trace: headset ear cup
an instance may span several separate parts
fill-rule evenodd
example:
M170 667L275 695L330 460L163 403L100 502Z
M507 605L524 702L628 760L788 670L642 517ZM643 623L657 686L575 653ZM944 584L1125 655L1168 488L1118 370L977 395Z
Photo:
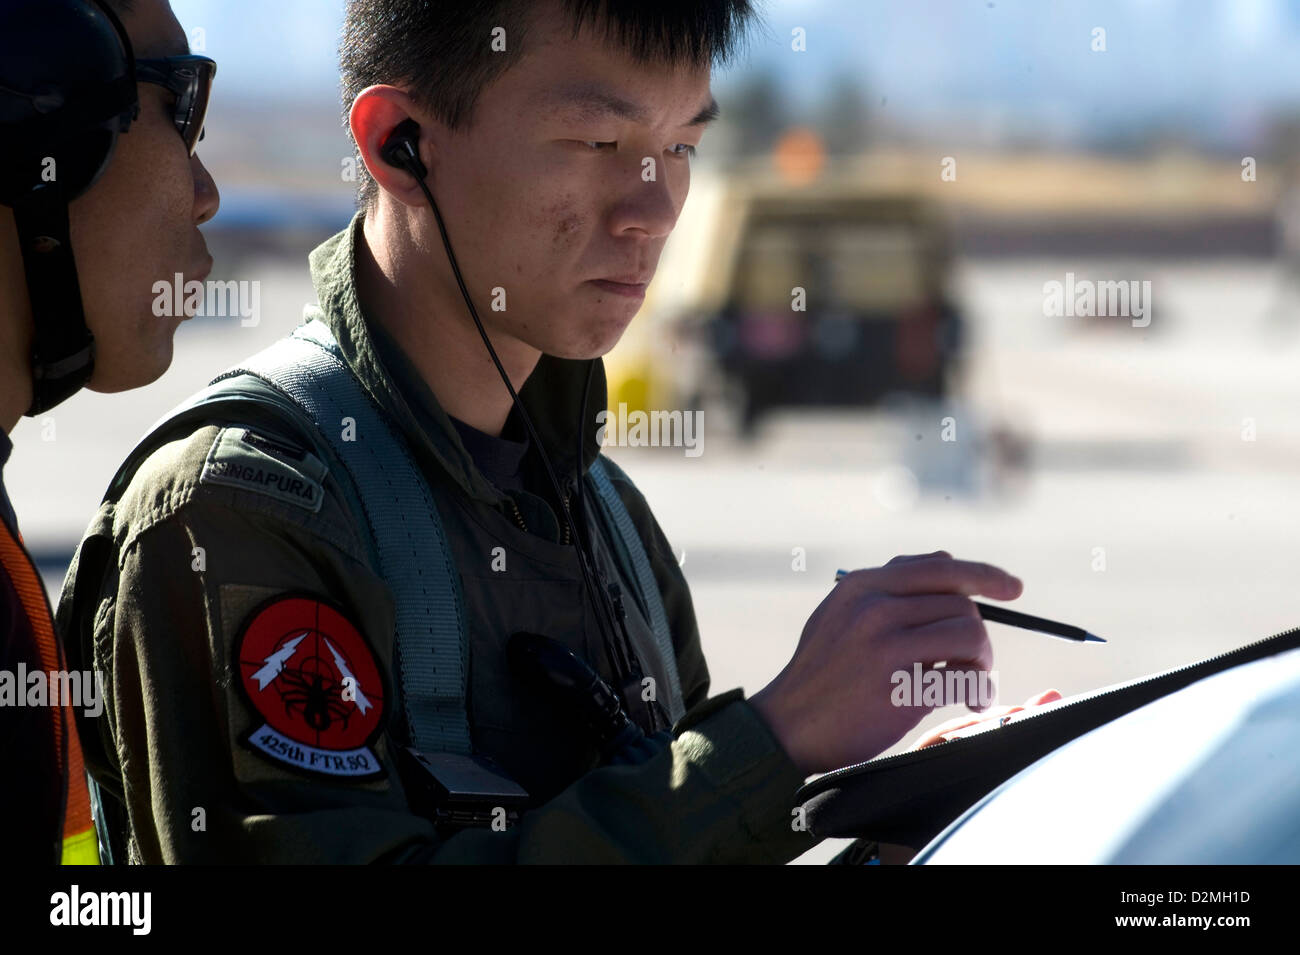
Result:
M108 168L115 149L118 134L115 129L106 126L86 131L74 138L14 151L0 156L0 205L15 206L46 189L57 189L67 202L73 200L91 188Z
M116 147L118 136L117 130L107 127L91 129L77 139L75 146L59 150L59 154L52 157L59 177L69 200L80 196L94 185L108 168Z
M56 191L66 202L89 190L108 167L119 133L125 131L139 113L131 40L114 12L98 0L4 0L0 16L0 130L4 140L0 152L0 203L10 206Z

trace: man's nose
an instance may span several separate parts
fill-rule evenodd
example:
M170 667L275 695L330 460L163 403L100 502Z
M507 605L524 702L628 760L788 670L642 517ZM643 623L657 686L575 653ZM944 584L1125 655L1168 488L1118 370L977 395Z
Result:
M220 201L219 192L214 179L196 154L191 160L195 188L194 203L195 224L200 225L212 219L218 210Z
M660 169L654 180L645 181L638 172L635 180L622 196L611 223L612 230L616 236L639 232L651 238L665 238L671 233L680 212L680 207L670 190L664 170Z

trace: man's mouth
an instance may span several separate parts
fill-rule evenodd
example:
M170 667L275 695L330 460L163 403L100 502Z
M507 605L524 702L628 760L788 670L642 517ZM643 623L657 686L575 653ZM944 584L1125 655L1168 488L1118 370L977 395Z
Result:
M638 280L636 276L622 276L617 279L598 279L590 280L590 284L610 293L624 296L637 298L644 297L648 283L648 279Z
M191 269L184 273L186 285L190 282L204 283L214 267L214 258L205 252L204 258L199 266ZM186 309L180 316L183 322L194 316Z

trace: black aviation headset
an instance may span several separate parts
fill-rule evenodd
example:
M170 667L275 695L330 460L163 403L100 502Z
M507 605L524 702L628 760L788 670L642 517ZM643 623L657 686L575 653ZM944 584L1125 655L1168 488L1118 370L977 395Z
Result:
M118 17L100 0L4 0L0 7L0 204L13 208L34 325L32 357L33 402L26 414L37 415L61 403L89 382L94 365L95 343L86 323L69 230L68 205L97 183L111 161L118 138L139 115L137 80L166 86L178 97L173 118L192 155L202 130L215 63L204 57L190 56L136 61L128 35Z

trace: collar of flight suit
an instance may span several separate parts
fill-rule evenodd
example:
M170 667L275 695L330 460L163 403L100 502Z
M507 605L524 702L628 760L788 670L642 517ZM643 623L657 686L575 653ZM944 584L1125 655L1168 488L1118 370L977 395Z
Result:
M403 432L419 456L429 456L473 500L503 508L508 498L481 475L450 419L425 383L417 380L411 384L424 392L410 399L424 401L435 426L424 428L381 359L357 296L355 248L363 240L364 213L358 212L346 228L317 247L309 256L310 271L322 317L337 340L344 359L373 398ZM570 360L544 354L518 394L562 484L572 487L578 471L575 459L579 423L589 423L591 427L583 427L581 473L585 474L601 450L596 439L596 411L606 408L607 390L603 359ZM586 407L580 407L589 366L594 362Z

